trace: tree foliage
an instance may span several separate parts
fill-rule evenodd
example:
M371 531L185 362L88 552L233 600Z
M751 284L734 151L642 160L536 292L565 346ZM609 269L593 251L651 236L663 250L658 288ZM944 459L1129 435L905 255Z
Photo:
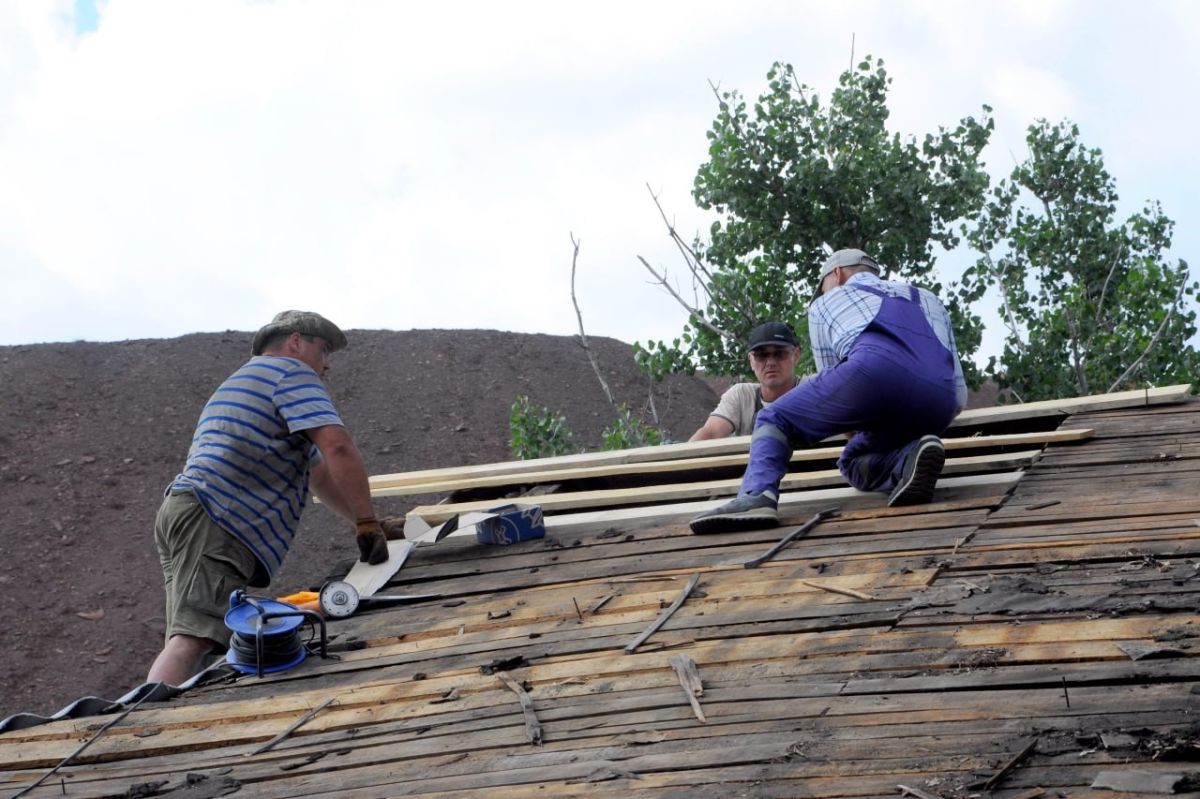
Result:
M919 140L888 131L887 93L891 81L882 62L868 57L842 75L826 106L815 92L798 82L793 66L777 62L767 74L768 88L751 106L737 91L721 92L715 86L719 111L708 134L710 158L698 169L692 194L700 207L718 213L706 239L681 247L700 297L681 336L672 343L654 342L636 346L639 361L652 375L694 364L716 374L745 375L745 343L750 329L767 319L784 321L804 335L807 305L822 263L831 251L852 246L869 251L888 271L887 276L918 281L940 293L941 287L932 277L935 244L948 249L959 244L957 222L978 212L989 182L979 157L994 127L986 105L979 119L965 117L952 129L941 128ZM962 356L969 355L978 345L982 323L965 306L953 309Z
M564 416L546 407L535 405L524 395L519 395L510 408L510 448L514 457L523 460L577 453L580 449L575 445L573 434Z
M523 460L572 454L585 451L576 444L574 433L565 415L544 406L534 405L526 395L519 395L510 407L510 449L515 458ZM670 442L665 431L640 419L624 402L615 407L616 416L613 422L602 431L600 449L604 451L646 446L655 446Z
M1067 122L1054 125L1040 119L1027 130L1028 157L991 191L985 210L967 237L981 257L965 275L959 296L968 301L979 298L986 287L996 286L1002 298L1001 313L1008 327L1003 353L987 370L1020 400L1027 401L1134 388L1151 384L1191 382L1200 369L1200 357L1186 342L1196 331L1196 314L1187 301L1198 290L1184 261L1169 264L1162 254L1170 247L1173 225L1157 202L1150 202L1123 222L1116 222L1116 182L1105 170L1101 152L1083 145L1076 126Z
M622 450L636 447L657 446L667 442L663 430L647 424L633 414L627 405L623 403L617 409L617 415L612 424L602 430L602 443L601 447L602 451Z

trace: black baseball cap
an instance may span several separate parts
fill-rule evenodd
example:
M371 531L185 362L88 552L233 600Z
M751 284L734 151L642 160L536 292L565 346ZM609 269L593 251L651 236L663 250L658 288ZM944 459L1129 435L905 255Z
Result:
M785 345L795 347L799 346L798 342L791 327L785 324L777 322L767 322L755 328L750 335L749 350L753 351L759 347L770 345Z

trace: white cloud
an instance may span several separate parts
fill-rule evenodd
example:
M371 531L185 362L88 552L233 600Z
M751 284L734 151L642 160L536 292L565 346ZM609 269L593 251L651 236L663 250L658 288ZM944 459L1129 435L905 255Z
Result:
M0 300L0 343L82 337L104 339L256 327L281 307L318 307L347 327L491 327L561 334L576 330L568 292L571 231L582 239L578 291L589 333L631 340L674 336L684 314L663 292L650 286L636 255L678 272L679 261L645 188L649 181L687 239L708 222L688 195L716 106L706 81L756 97L771 61L785 60L826 99L851 53L883 56L893 76L892 121L899 130L922 134L994 104L999 128L988 160L1004 173L1033 116L1074 116L1129 172L1130 186L1187 203L1168 210L1185 229L1195 229L1194 173L1186 134L1144 112L1152 104L1178 108L1177 92L1150 77L1142 57L1156 19L1179 41L1189 11L1161 6L1136 26L1113 4L888 2L613 3L585 6L546 2L455 4L111 0L94 32L74 35L67 3L0 6L0 269L21 275ZM1103 62L1106 83L1130 76L1118 97L1094 80L1097 61L1090 42L1124 36L1128 50ZM1197 59L1187 47L1154 52L1154 75L1195 75ZM72 323L57 325L36 311L40 303L69 308ZM1119 102L1140 109L1136 115L1111 113Z
M993 75L989 88L996 100L995 105L997 115L1031 121L1042 117L1056 123L1063 118L1078 119L1081 109L1081 104L1071 83L1052 70L1028 64L1007 64L997 69Z

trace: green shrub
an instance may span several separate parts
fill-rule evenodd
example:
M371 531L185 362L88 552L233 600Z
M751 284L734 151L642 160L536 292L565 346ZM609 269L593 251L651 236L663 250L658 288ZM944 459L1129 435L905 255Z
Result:
M510 447L514 457L523 460L576 453L578 449L574 443L573 436L564 416L556 413L545 407L531 404L527 396L521 395L512 403L510 415Z
M644 446L656 446L665 442L662 431L646 424L632 414L627 405L622 403L617 412L617 416L612 425L604 429L603 436L602 451L620 450Z

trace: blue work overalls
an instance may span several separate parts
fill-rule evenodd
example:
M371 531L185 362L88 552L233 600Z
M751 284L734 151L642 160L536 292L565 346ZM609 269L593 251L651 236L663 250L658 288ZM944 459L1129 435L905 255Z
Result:
M750 459L740 493L778 492L795 445L812 445L835 433L852 433L838 462L838 468L852 486L861 490L891 491L901 475L906 455L922 435L942 433L957 414L954 354L941 344L922 311L918 289L909 285L909 297L895 297L874 287L849 282L839 290L870 292L882 298L880 311L852 344L848 357L785 394L758 414L750 449Z

